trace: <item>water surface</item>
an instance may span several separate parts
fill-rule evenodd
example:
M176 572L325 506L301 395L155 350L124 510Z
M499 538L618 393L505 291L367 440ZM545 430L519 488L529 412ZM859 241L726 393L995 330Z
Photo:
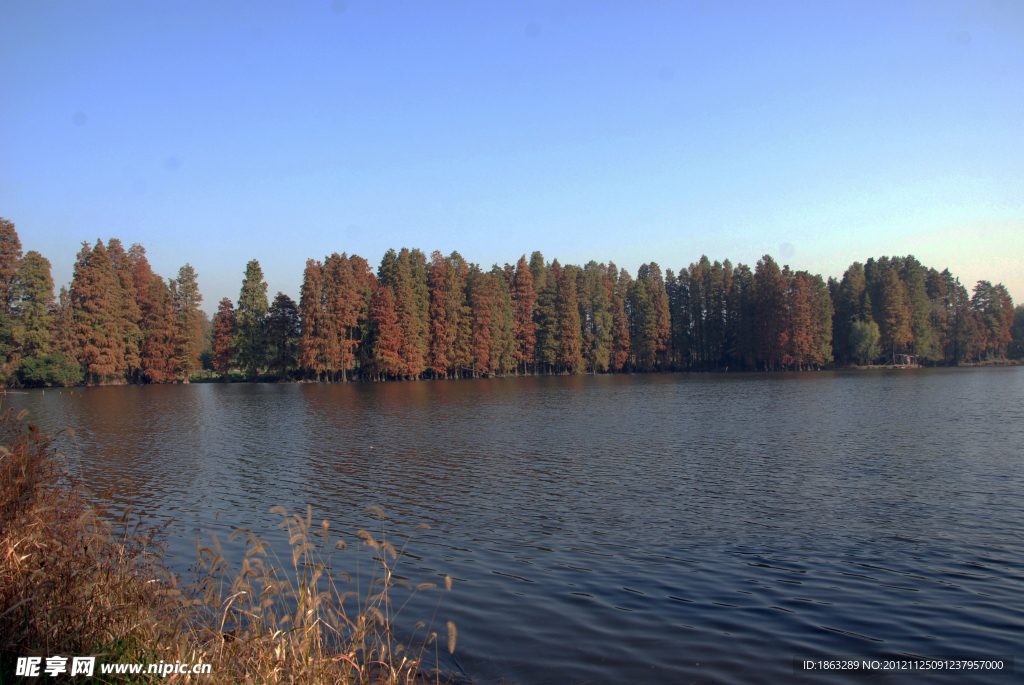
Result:
M449 572L456 580L437 617L460 625L456 664L477 682L554 683L685 683L865 682L863 676L793 676L794 655L1016 655L1024 630L1024 367L873 372L629 375L332 385L204 385L94 388L7 395L6 406L25 407L48 431L70 425L77 433L72 462L97 489L129 478L118 494L158 520L172 517L171 563L182 572L195 558L195 538L245 525L280 541L272 505L313 512L348 533L371 524L364 507L383 505L397 530L425 521L433 528L411 543L402 571L419 583ZM889 682L993 682L992 677L908 675L867 680ZM436 595L411 610L432 611Z

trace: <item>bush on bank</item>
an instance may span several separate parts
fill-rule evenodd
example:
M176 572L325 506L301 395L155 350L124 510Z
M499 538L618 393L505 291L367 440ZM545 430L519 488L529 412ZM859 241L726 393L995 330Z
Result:
M424 683L451 682L451 677L424 668L424 662L439 651L437 632L423 622L397 633L403 602L395 591L404 584L405 598L433 587L429 582L414 589L391 573L402 551L389 542L383 530L384 512L377 509L382 525L381 533L358 532L361 543L371 549L377 565L364 593L349 592L350 578L330 572L330 556L347 545L331 536L328 522L315 523L308 508L305 517L275 508L289 534L291 557L287 573L269 547L249 531L235 531L249 547L240 569L230 566L215 535L211 547L199 547L198 580L184 587L161 564L160 530L146 526L129 511L116 519L94 501L67 470L65 458L54 450L54 439L9 410L0 417L0 617L0 683L13 681L17 657L78 656L96 656L95 677L108 682L167 681L217 683ZM161 663L210 664L210 675L177 674L105 675L99 670L102 663ZM448 623L447 649L455 651L455 624Z

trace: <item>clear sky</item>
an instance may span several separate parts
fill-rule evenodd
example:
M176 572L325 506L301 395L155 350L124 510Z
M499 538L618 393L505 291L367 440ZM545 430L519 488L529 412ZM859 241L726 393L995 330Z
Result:
M795 268L839 277L853 259L912 253L928 266L950 269L970 286L980 278L1004 282L1017 302L1024 300L1024 2L561 2L433 2L340 0L312 2L49 2L6 0L0 4L0 216L15 222L25 250L37 249L52 261L57 284L68 283L80 243L115 237L144 245L156 272L171 278L186 261L196 268L208 313L224 295L236 299L247 260L259 259L271 289L297 297L305 260L347 250L377 264L387 247L455 250L486 267L538 250L563 262L613 261L632 272L647 260L677 270L702 256L752 264L766 252Z

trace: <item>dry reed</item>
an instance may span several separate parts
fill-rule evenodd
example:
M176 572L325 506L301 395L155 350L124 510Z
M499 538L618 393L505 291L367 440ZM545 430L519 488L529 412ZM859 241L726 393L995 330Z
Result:
M331 534L329 522L314 523L310 507L302 516L274 507L288 536L291 554L286 567L251 530L234 530L228 541L243 539L247 549L239 567L230 564L215 533L209 546L198 545L197 580L185 587L161 565L160 530L145 526L130 510L115 518L71 477L51 437L7 410L0 418L0 543L4 556L0 575L0 681L10 681L16 656L92 655L98 662L211 664L211 675L99 675L108 682L162 680L213 683L367 683L398 684L452 682L453 676L424 668L424 655L437 647L437 633L420 621L400 638L397 620L410 598L435 587L431 582L412 587L394 572L405 546L398 550L386 537L384 510L369 508L382 523L378 536L364 529L356 537L372 552L373 570L363 591L347 574L331 572L331 556L348 546ZM455 650L455 624L448 622L448 651ZM452 589L450 577L445 577L445 591Z

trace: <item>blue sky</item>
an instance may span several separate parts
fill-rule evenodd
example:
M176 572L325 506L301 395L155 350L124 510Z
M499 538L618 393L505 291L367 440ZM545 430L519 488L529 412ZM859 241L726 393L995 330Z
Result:
M5 0L0 15L0 215L15 222L25 249L37 249L52 261L57 283L68 283L80 242L114 237L143 244L157 273L170 277L187 261L198 271L207 311L224 295L236 299L247 260L259 259L271 289L297 297L304 261L338 251L361 254L375 265L388 247L455 250L486 267L539 250L564 262L612 261L633 271L648 260L675 271L704 255L752 264L766 252L797 268L839 277L852 260L909 252L936 269L949 268L970 285L979 278L1005 282L1018 303L1024 294L1024 2L949 3L415 2L25 2Z

